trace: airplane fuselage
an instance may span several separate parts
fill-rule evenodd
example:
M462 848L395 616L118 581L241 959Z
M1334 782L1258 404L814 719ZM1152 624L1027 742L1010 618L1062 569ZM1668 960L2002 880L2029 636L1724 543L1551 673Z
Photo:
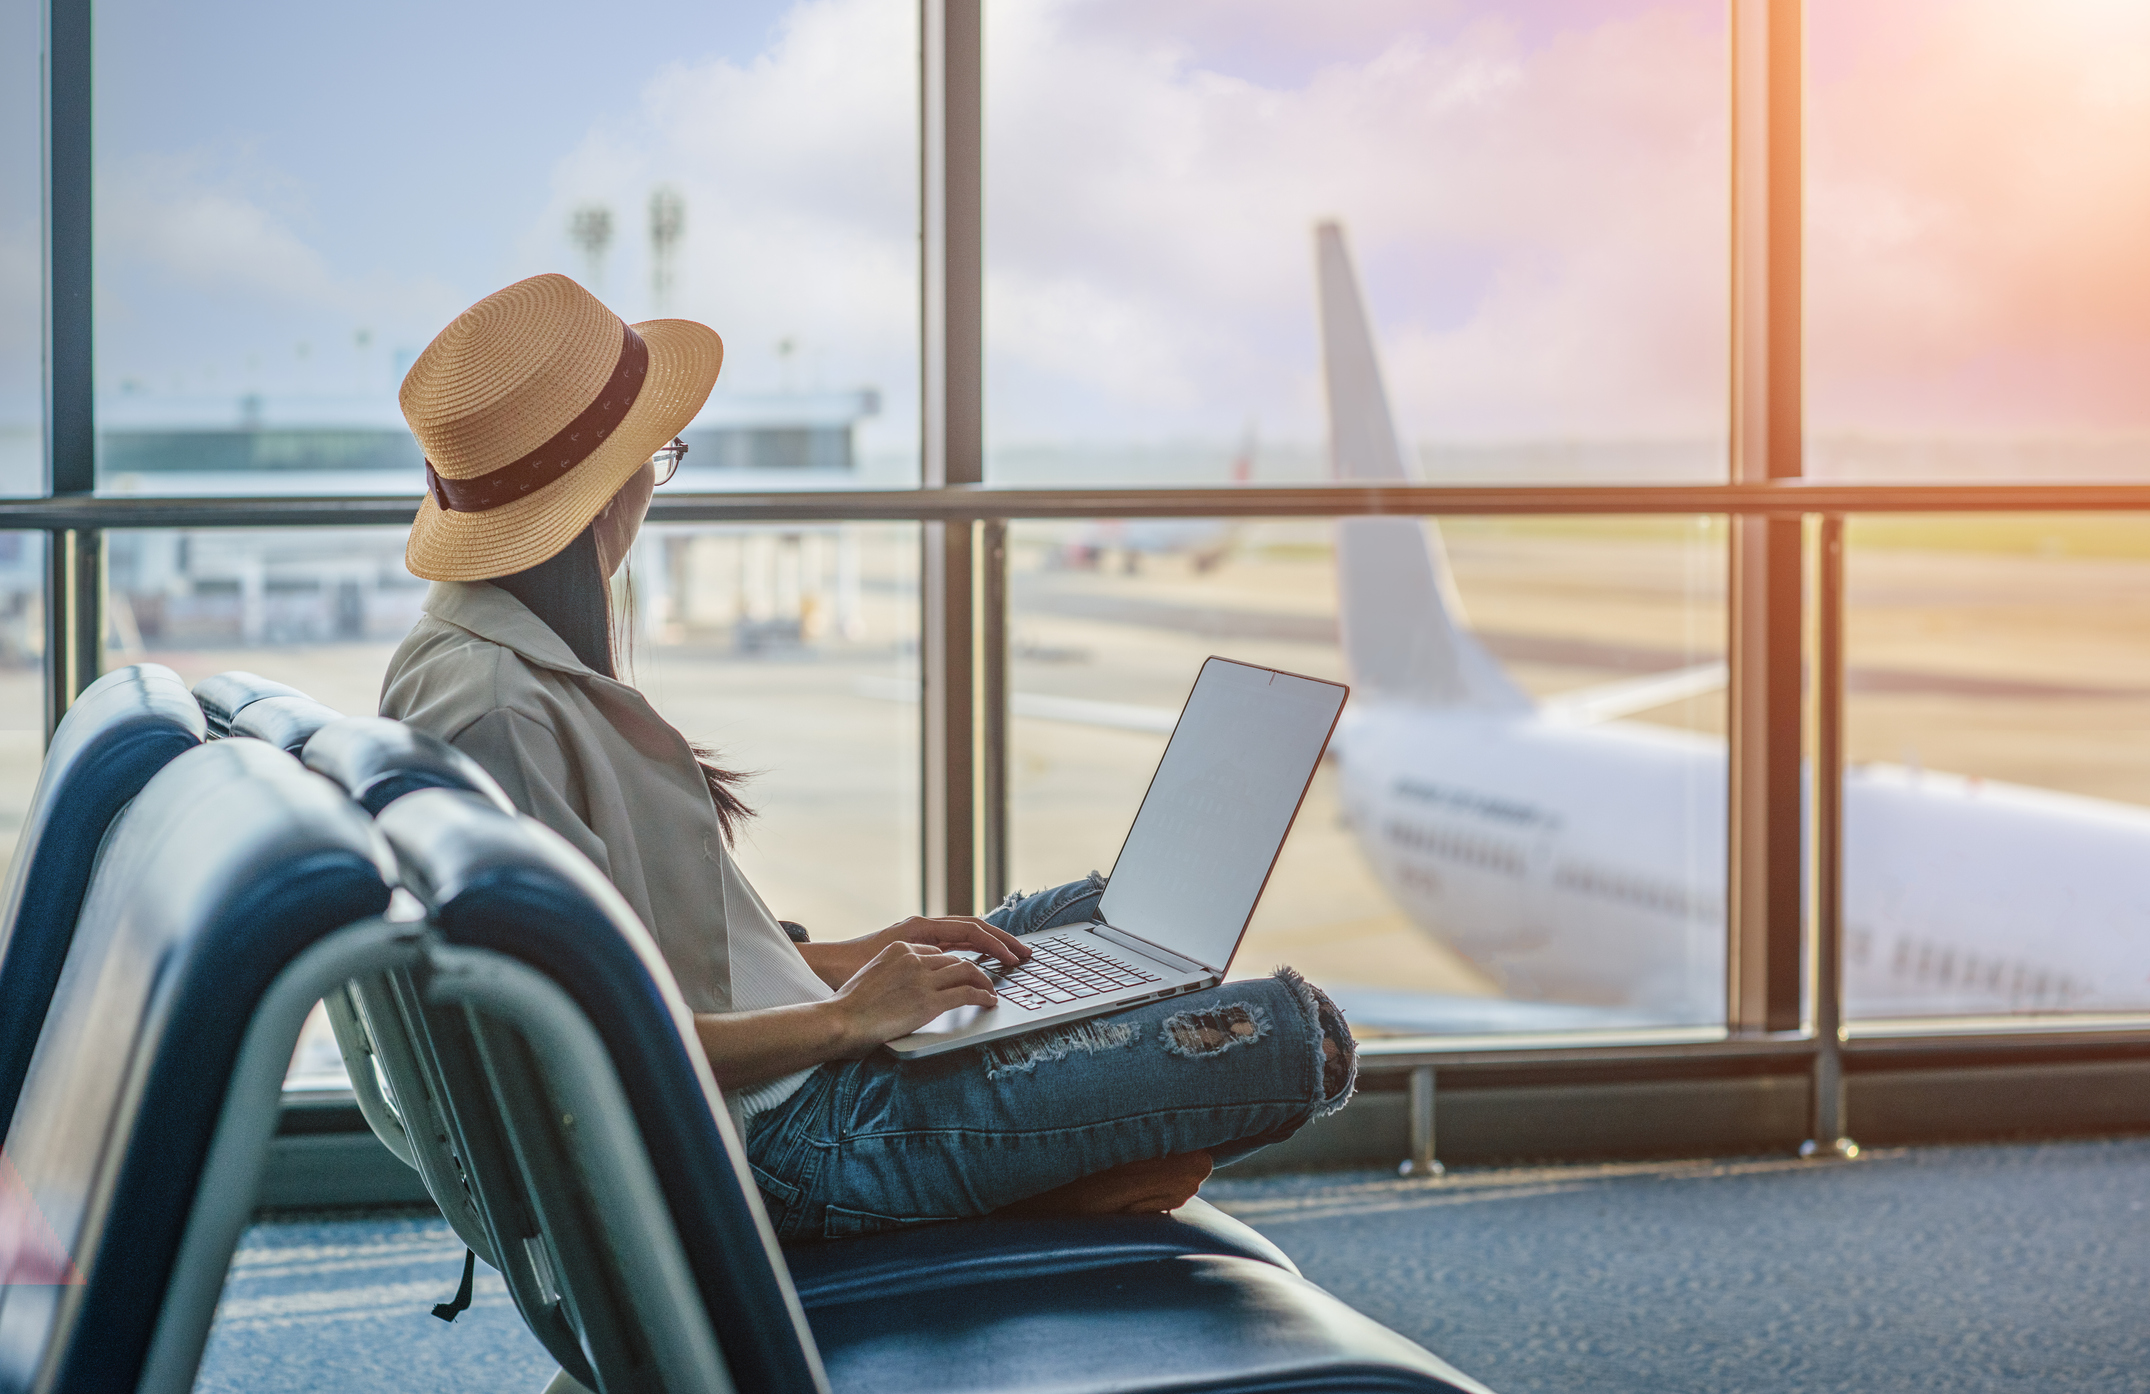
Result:
M1571 727L1536 715L1361 702L1336 742L1347 814L1378 876L1416 923L1492 975L1510 997L1624 1009L1667 1022L1723 1020L1726 760L1723 742L1635 722ZM1845 783L1846 1011L1862 1017L2138 1007L2150 987L2150 898L2134 891L2137 869L2150 865L2150 809L1882 765L1852 770Z

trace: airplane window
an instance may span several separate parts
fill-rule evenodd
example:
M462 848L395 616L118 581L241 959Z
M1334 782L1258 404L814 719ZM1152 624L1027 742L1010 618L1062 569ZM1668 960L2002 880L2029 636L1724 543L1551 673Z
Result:
M1847 525L1845 884L1847 921L1895 946L1890 961L1847 953L1846 1012L1865 1019L2058 1011L2138 1011L2150 1006L2150 908L2135 889L2150 849L2150 667L2140 640L2150 622L2150 520L2138 515L1870 516Z
M1354 684L1343 718L1230 970L1249 977L1289 962L1333 992L1361 1031L1399 1035L1722 1022L1725 846L1723 524L1717 519L1627 519L1019 523L1010 528L1011 840L1014 885L1032 889L1092 868L1109 871L1196 672L1210 654ZM1423 584L1414 592L1397 555L1415 564ZM1398 651L1421 661L1387 667Z
M1729 212L1728 32L1722 0L1614 0L1525 6L1486 0L1436 5L1241 3L1227 6L1139 3L1040 4L994 3L986 20L986 357L988 479L1014 485L1309 483L1328 479L1316 310L1315 226L1333 220L1358 258L1411 471L1444 483L1716 482L1725 478Z
M40 7L31 0L0 0L0 495L32 495L43 492L42 415L41 210Z
M417 494L423 460L400 419L395 390L415 356L458 311L493 290L542 271L573 275L630 321L679 315L712 324L728 344L722 380L687 438L679 488L916 484L918 469L917 6L904 0L760 1L714 6L659 0L591 25L587 9L545 0L503 25L496 6L395 0L362 13L244 0L205 11L142 0L114 0L97 8L97 401L102 491L150 494ZM37 325L34 298L27 315L0 315L0 335ZM8 194L0 193L0 249L15 236ZM6 102L35 99L31 81L0 84ZM34 61L35 46L0 45L7 62Z
M1810 474L1872 482L2085 480L2150 477L2150 402L2138 388L2150 359L2150 277L2139 251L2150 237L2150 193L2138 175L2150 153L2150 77L2137 58L2150 43L2150 8L2092 0L1907 0L1882 7L1856 0L1810 0L1806 8L1809 59L1806 320Z

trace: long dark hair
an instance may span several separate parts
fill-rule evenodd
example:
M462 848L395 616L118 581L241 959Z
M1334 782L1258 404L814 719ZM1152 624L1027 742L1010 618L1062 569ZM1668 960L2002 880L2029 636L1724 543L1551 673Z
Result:
M594 528L586 528L556 556L523 571L492 579L490 583L510 593L552 630L585 666L611 679L618 677L619 639L612 622L611 592L599 560ZM713 764L714 751L691 745L706 783L726 842L734 841L738 826L755 812L735 792L748 776Z

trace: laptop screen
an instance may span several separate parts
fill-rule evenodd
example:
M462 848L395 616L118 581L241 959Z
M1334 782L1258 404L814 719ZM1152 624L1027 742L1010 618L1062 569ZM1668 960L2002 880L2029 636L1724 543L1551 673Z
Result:
M1220 971L1227 965L1248 922L1348 692L1346 687L1211 657L1204 665L1114 866L1098 915L1113 926Z

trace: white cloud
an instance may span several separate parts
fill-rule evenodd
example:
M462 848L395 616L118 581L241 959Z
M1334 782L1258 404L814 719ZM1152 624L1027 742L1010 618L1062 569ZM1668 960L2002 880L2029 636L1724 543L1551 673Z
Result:
M255 390L366 396L371 417L395 420L390 354L420 347L465 303L454 287L430 272L338 265L308 235L303 205L288 181L241 158L215 162L199 152L125 159L100 171L96 189L98 361L101 391L125 384L183 396L228 395ZM360 354L349 336L362 329L371 348Z
M770 51L749 65L722 60L665 69L648 82L633 120L600 126L555 165L548 205L523 236L523 259L534 269L559 269L590 280L565 231L571 209L594 201L612 209L616 235L596 290L631 319L653 315L646 211L652 190L666 184L681 191L687 211L670 314L704 320L726 337L727 363L719 391L766 391L781 387L878 387L887 405L872 429L891 444L915 439L918 333L916 7L899 0L810 0L791 11ZM786 340L796 347L788 363L776 350Z
M1079 0L992 11L989 194L991 341L1004 374L1022 384L1003 432L1022 433L1026 407L1044 430L1083 428L1051 417L1055 393L1069 377L1127 411L1135 432L1210 429L1255 413L1304 434L1319 431L1309 234L1323 216L1343 219L1361 256L1399 410L1414 435L1712 434L1722 422L1726 173L1723 36L1671 6L1563 34L1535 48L1494 18L1436 37L1402 31L1366 57L1335 59L1292 81L1266 84L1209 69L1187 46L1103 28ZM1256 22L1280 44L1323 12L1283 4L1258 6ZM1156 327L1138 357L1121 343L1129 323Z
M1235 435L1250 414L1303 438L1320 434L1310 232L1320 217L1344 217L1369 268L1401 410L1420 434L1712 433L1722 415L1724 132L1722 35L1673 13L1644 13L1534 47L1495 20L1435 38L1401 32L1287 79L1262 81L1204 62L1147 15L1064 0L988 10L988 427L1002 440ZM564 234L570 209L591 200L613 208L617 233L602 289L625 314L647 313L646 198L659 182L684 191L689 215L676 312L708 320L729 340L728 386L747 390L776 382L775 342L797 339L829 386L880 385L908 431L917 337L915 7L900 0L805 0L759 61L671 68L650 81L634 119L597 128L555 168L553 199L525 236L525 261L581 272ZM1305 7L1274 0L1248 19L1276 46L1322 19Z
M42 376L42 324L40 243L36 223L26 220L12 226L0 225L0 432L35 421L41 412Z
M1310 232L1320 218L1341 218L1352 234L1406 433L1419 438L1716 436L1724 422L1727 252L1726 43L1719 7L1700 0L1602 0L1517 14L1488 0L1369 0L1340 12L1288 0L1036 0L988 7L988 429L1001 441L1230 439L1254 416L1268 438L1318 439L1321 420ZM2126 178L2150 104L2150 12L2101 0L2055 0L2032 17L2012 0L1909 0L1884 23L1854 0L1818 0L1809 286L1816 411L1828 422L2137 421L2150 320L2150 184ZM647 80L630 115L598 124L553 163L549 194L486 275L585 270L565 233L570 210L592 200L613 208L617 233L599 291L630 318L652 314L645 210L653 187L681 189L688 212L671 312L708 321L728 339L725 391L876 386L888 406L869 439L897 449L914 438L918 340L916 6L908 0L801 0L758 59L668 65ZM100 186L102 313L136 321L151 349L175 352L171 287L187 287L202 316L238 315L264 344L302 321L372 324L381 343L421 343L476 293L415 271L344 267L277 181L177 158L121 168ZM1865 42L1829 51L1831 23ZM442 227L490 249L494 233Z
M2150 278L2141 250L2150 239L2150 185L2138 176L2150 139L2150 8L2105 0L1946 0L1877 7L1850 0L1818 5L1811 33L1824 58L1810 96L1809 413L1820 428L1950 434L2143 428L2150 423Z
M386 322L407 320L432 324L454 302L454 294L435 277L335 267L305 236L291 213L276 206L284 192L273 178L212 173L198 157L139 158L100 178L97 193L100 264L132 271L152 268L171 282L288 311L328 311Z

